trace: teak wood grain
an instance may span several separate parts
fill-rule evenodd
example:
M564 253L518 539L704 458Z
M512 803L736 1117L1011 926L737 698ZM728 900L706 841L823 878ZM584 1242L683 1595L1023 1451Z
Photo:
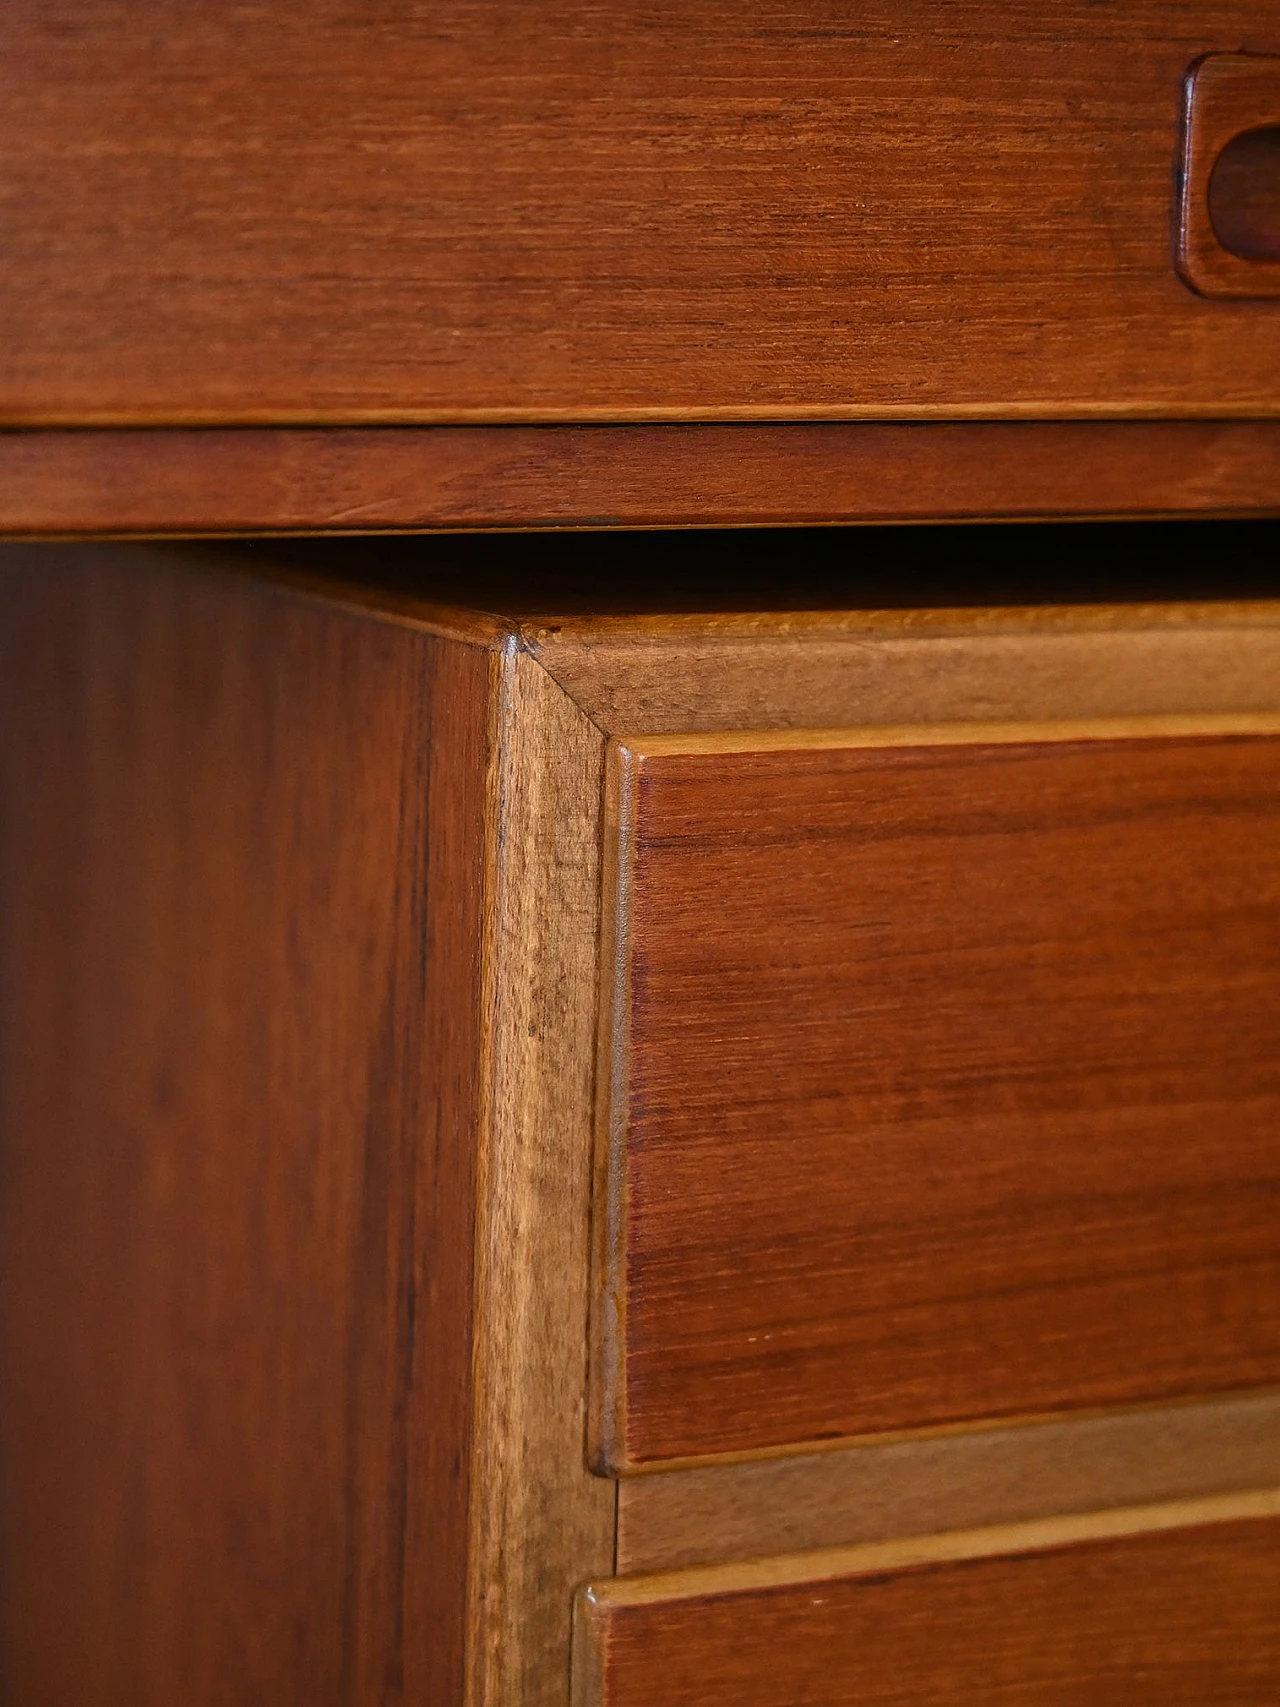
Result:
M680 1475L633 1478L652 1492L647 1533L634 1499L615 1555L615 1486L584 1462L594 1030L597 1018L604 727L646 708L668 729L694 714L710 729L864 720L902 714L1128 716L1183 710L1257 724L1276 712L1280 626L1270 605L1111 611L787 614L725 620L526 622L433 605L405 590L315 581L257 551L44 545L2 552L0 1101L0 1696L90 1707L339 1701L563 1707L569 1685L571 1588L636 1560L684 1557L699 1509L705 1548L750 1474L757 1508L733 1532L752 1553L1077 1504L1091 1486L1107 1500L1219 1492L1271 1474L1274 1404L1257 1395L1167 1413L1051 1425L876 1448L860 1481L841 1452L687 1472L694 1498L669 1522ZM864 1528L837 1526L842 1497ZM836 1557L808 1555L797 1581ZM832 1522L804 1527L805 1502Z
M466 1613L475 1137L479 1113L481 918L490 653L232 579L200 575L127 548L9 548L1 559L3 756L2 1144L0 1691L6 1701L109 1707L462 1699Z
M1268 514L1280 511L1280 421L1165 421L708 424L572 427L301 428L49 430L0 434L0 533L12 536L132 535L604 527L769 526L948 519Z
M1280 600L1246 602L876 611L787 612L706 616L532 620L520 624L521 641L601 729L619 738L643 731L673 735L962 722L1280 713Z
M589 1289L594 1041L599 930L599 805L605 744L599 731L535 662L510 645L501 654L493 711L485 997L489 1017L478 1239L468 1707L564 1707L569 1662L571 1595L586 1575L612 1570L615 1532L615 1487L589 1473L584 1453Z
M732 1701L744 1707L795 1707L796 1702L821 1702L827 1707L987 1707L994 1700L1020 1707L1217 1707L1271 1707L1280 1687L1280 1497L1260 1495L1195 1507L1109 1515L778 1561L593 1585L578 1599L574 1707L700 1707L708 1701ZM1126 1521L1151 1527L1124 1534Z
M1049 12L1028 0L877 0L854 11L835 0L728 8L629 0L602 9L567 0L532 7L471 0L354 10L341 0L251 10L85 0L53 10L37 0L12 0L6 11L6 101L0 121L0 208L5 234L0 420L9 425L1059 415L1274 415L1280 320L1248 303L1202 301L1180 283L1171 256L1182 76L1206 52L1280 52L1276 0L1121 0Z
M1140 1403L1280 1381L1280 905L1280 737L1161 731L1159 726L848 734L615 743L607 811L616 860L605 915L616 920L601 1065L613 1082L605 1100L595 1423L598 1461L613 1469L1015 1416Z
M602 734L496 618L364 588L312 581L232 551L44 545L0 551L3 824L0 1391L0 1694L9 1702L146 1707L153 1703L438 1702L457 1707L564 1707L573 1587L614 1564L615 1490L588 1472L583 1453Z

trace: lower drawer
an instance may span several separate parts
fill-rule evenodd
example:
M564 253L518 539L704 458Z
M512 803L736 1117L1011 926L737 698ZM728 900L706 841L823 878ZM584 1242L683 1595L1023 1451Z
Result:
M800 1707L939 1707L1232 1707L1270 1707L1280 1696L1280 1494L1254 1494L1221 1501L934 1537L781 1561L610 1581L580 1593L575 1634L575 1707Z

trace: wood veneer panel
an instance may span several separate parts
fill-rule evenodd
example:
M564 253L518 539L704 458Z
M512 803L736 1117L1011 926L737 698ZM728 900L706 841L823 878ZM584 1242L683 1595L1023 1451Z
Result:
M842 1573L838 1554L794 1559L786 1574L768 1565L594 1584L580 1602L576 1707L694 1707L709 1700L732 1700L746 1707L791 1707L818 1700L833 1707L986 1707L993 1699L1017 1707L1172 1707L1268 1707L1280 1689L1280 1520L1271 1514L1123 1535L1070 1536L1068 1523L1012 1529L929 1544L850 1550Z
M237 532L817 524L938 519L1139 516L1269 513L1280 509L1280 422L1095 421L558 427L186 429L39 431L0 435L0 531L12 535L192 534Z
M5 252L0 418L8 425L978 415L1275 413L1280 321L1246 303L1205 302L1183 288L1171 263L1181 78L1201 53L1280 51L1276 0L1114 0L1051 14L1027 0L877 0L853 13L837 0L729 8L630 0L601 9L565 0L533 7L464 0L354 10L341 0L256 10L86 0L61 8L14 0L6 11L8 80L0 146Z
M245 1703L460 1701L463 1695L476 1134L479 1122L481 898L490 653L238 580L203 575L126 548L8 548L3 557L3 1067L0 1517L0 1692L7 1701L127 1707Z
M951 733L962 745L934 745L928 732L831 737L805 749L796 738L637 742L615 750L617 970L604 1046L611 1077L601 1235L597 1450L615 1468L1006 1416L1120 1405L1265 1384L1280 1379L1280 881L1280 740L1274 735L1158 734L1092 730Z

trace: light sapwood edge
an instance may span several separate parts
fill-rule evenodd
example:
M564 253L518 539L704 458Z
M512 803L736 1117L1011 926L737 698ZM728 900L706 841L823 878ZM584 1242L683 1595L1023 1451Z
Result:
M464 1707L484 1707L487 1700L489 1616L487 1588L493 1520L488 1507L493 1491L480 1477L493 1478L492 1444L488 1438L491 1370L487 1300L490 1274L493 1121L497 1095L494 1080L494 1039L500 970L498 947L498 898L501 880L500 855L508 740L505 718L509 702L512 649L508 645L490 662L482 919L479 1125L475 1168L476 1198L473 1259L472 1418L467 1566L467 1632L464 1691Z
M822 1457L831 1453L858 1452L910 1443L925 1442L997 1431L1004 1432L1170 1410L1210 1402L1229 1402L1280 1393L1279 1387L1158 1398L1145 1403L1086 1407L1013 1414L908 1428L757 1447L745 1450L620 1463L608 1473L628 1480L721 1467L742 1466L772 1461Z
M1280 599L1190 600L1162 602L960 606L932 604L915 607L787 611L781 610L520 618L520 638L549 668L558 651L601 645L664 646L675 642L839 640L1020 635L1122 633L1172 629L1255 629L1261 626L1280 626Z
M797 729L777 731L725 731L700 734L614 735L613 742L636 758L763 752L1029 744L1171 738L1265 736L1280 733L1279 712L1047 720L1023 723L981 721L841 729Z
M602 819L601 941L593 1185L592 1258L587 1459L598 1475L611 1475L626 1438L626 1385L622 1374L626 1336L625 1233L627 1209L626 1135L630 1073L630 956L629 900L634 841L634 767L630 753L614 742L606 742Z
M664 1475L634 1475L619 1479L617 1575L666 1571L778 1553L863 1544L911 1534L1020 1522L1118 1504L1155 1503L1203 1497L1280 1482L1280 1390L1039 1421L1038 1426L990 1427L830 1451L690 1466Z
M469 1567L467 1707L561 1707L568 1684L570 1600L589 1558L599 1573L613 1569L617 1500L613 1484L589 1474L585 1457L591 1136L599 915L599 819L604 739L544 671L512 642L492 660L484 964L485 1041L476 1240L475 1346Z
M844 613L739 617L585 626L521 630L525 643L598 727L609 733L686 735L725 731L881 727L973 721L1045 722L1073 718L1280 712L1280 601L1204 614L1199 607L1174 606L1152 618L1111 610Z
M579 1589L579 1597L594 1611L715 1596L1003 1555L1021 1554L1164 1530L1280 1516L1280 1486L1206 1497L1115 1508L1030 1521L938 1533L675 1571L593 1580Z
M473 407L240 408L162 409L146 413L124 408L15 408L0 413L0 431L35 430L213 428L517 425L601 425L756 422L761 423L872 421L970 421L1179 420L1248 421L1280 418L1280 402L1270 397L1233 402L1111 397L1067 399L995 399L906 404L881 400L842 404L823 402L651 405L622 402L573 406L478 405Z
M527 533L608 534L620 531L658 534L706 528L721 532L761 531L792 532L810 530L875 528L898 525L917 527L991 527L1083 521L1103 523L1258 520L1280 519L1280 506L1269 504L1206 508L1162 508L1089 511L1067 516L1048 507L993 513L958 508L939 514L920 514L899 506L862 514L833 509L821 516L742 513L739 517L693 511L672 513L660 519L629 514L615 522L542 515L470 522L427 515L409 522L373 522L362 528L319 523L297 526L223 523L205 528L187 522L169 529L158 523L144 528L62 524L56 529L0 526L0 543L83 544L91 540L118 543L208 543L308 538L325 539L523 535Z
M599 1615L600 1608L592 1587L589 1583L576 1591L573 1597L571 1619L570 1707L599 1707L604 1698L603 1622Z

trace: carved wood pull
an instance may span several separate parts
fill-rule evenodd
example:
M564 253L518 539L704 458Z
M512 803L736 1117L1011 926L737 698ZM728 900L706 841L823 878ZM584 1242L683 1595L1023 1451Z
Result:
M1194 64L1186 77L1178 227L1178 266L1183 279L1203 296L1280 298L1280 57L1214 54Z

